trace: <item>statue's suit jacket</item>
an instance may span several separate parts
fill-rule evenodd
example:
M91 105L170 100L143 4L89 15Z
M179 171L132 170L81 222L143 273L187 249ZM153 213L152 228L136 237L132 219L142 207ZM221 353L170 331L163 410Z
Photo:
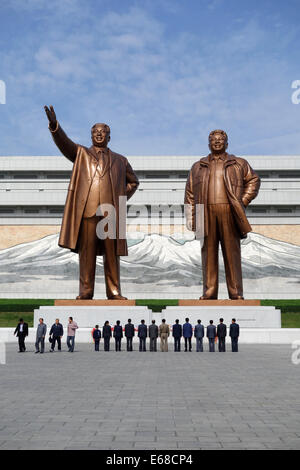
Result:
M226 153L226 159L224 165L224 179L226 191L232 210L237 227L241 238L245 238L252 229L247 219L245 212L245 207L257 196L260 185L260 178L254 171L246 160ZM208 227L207 206L210 170L211 154L195 163L191 169L186 183L185 196L186 212L187 220L192 220L193 231L196 231L196 223L195 219L196 209L196 204L204 204L204 236L208 236Z
M58 123L56 131L51 131L54 141L60 150L73 164L73 169L69 185L59 240L59 246L78 252L78 242L80 226L85 207L88 197L90 188L96 173L98 162L97 155L93 146L89 148L76 144L70 140ZM134 193L139 185L139 181L127 159L123 156L109 150L110 166L109 171L111 182L113 201L116 212L116 227L117 255L126 256L128 252L126 237L126 210L123 219L119 221L119 196L125 196L128 200ZM97 251L97 255L104 255L103 243L99 240Z

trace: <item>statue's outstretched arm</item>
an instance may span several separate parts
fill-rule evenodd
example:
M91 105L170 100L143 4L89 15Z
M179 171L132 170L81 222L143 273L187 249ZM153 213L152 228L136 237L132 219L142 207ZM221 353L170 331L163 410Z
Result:
M73 142L65 133L58 122L56 116L53 106L48 107L46 105L44 108L49 121L49 129L51 132L54 141L56 145L59 149L70 161L74 162L76 158L77 154L78 145Z

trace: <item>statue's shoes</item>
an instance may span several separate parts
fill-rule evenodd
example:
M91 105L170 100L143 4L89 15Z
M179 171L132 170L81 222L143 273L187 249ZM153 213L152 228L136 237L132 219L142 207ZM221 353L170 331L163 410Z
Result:
M210 297L202 296L198 299L201 300L217 300L217 298L215 297Z
M91 300L93 297L90 295L80 295L76 297L76 300Z
M244 297L242 296L234 296L236 297L232 297L229 299L234 300L244 300Z
M111 297L109 297L109 300L128 300L128 298L123 296L119 294L117 295L115 295Z

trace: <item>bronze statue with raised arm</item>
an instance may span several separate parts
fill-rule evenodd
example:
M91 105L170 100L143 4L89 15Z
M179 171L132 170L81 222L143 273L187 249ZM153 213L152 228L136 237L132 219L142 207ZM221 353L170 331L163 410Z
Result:
M201 300L218 299L218 262L219 244L221 244L225 268L226 279L229 298L235 300L243 299L243 292L240 238L246 238L248 232L252 230L245 213L245 209L252 200L257 196L260 185L260 179L246 160L227 153L228 141L227 134L222 130L213 130L209 136L209 142L210 154L196 162L191 168L186 185L185 194L185 202L188 206L187 215L187 228L196 232L196 204L204 204L204 241L202 249L203 294Z
M120 274L120 257L128 254L126 238L124 235L126 231L126 213L124 218L119 218L119 197L123 196L129 199L137 189L139 182L137 177L127 159L123 156L113 152L107 147L110 140L110 129L108 125L101 123L95 124L91 130L92 146L88 148L75 143L69 139L59 124L53 107L44 107L49 123L49 127L54 141L59 149L73 164L73 168L69 186L59 240L59 246L69 249L79 254L79 262L80 282L78 299L92 299L94 294L96 259L97 255L103 255L107 299L122 300L127 298L121 295ZM101 239L97 237L96 228L103 215L95 215L100 204L106 204L115 207L115 223L116 233L115 237Z

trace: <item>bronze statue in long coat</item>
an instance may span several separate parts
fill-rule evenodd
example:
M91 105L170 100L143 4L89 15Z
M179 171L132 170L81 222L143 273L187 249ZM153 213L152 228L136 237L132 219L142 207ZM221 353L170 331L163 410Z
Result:
M103 255L107 298L116 300L125 299L121 294L120 277L120 256L126 256L128 252L126 238L126 211L124 207L120 207L120 201L130 198L138 188L139 182L137 177L127 159L123 156L111 151L107 146L110 139L110 128L105 124L95 124L91 130L92 144L90 148L74 143L65 133L57 121L55 112L52 106L44 107L49 121L49 128L55 143L59 149L73 164L73 168L68 190L59 240L59 246L69 249L79 254L80 278L79 299L92 299L94 294L96 255ZM98 238L96 231L98 223L104 216L98 209L100 204L111 205L115 210L115 236L102 239Z

